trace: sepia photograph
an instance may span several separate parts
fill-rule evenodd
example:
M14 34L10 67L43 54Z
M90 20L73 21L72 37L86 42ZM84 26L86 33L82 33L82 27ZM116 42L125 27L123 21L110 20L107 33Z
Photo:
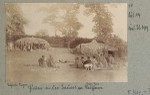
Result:
M5 3L5 26L6 42L5 46L6 50L5 60L6 62L6 82L11 83L41 83L64 82L128 82L128 62L127 29L127 3Z

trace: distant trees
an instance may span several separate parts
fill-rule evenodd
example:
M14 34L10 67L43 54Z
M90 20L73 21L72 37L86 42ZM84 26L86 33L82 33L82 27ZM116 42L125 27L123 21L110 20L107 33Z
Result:
M38 33L37 31L35 35L38 36L44 37L45 36L49 36L48 30L42 29L38 31Z

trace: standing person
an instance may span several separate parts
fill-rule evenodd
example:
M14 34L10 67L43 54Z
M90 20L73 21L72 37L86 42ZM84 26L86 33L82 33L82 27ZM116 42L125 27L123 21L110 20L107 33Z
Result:
M98 65L103 68L102 55L100 52L98 52L97 57Z
M110 54L109 57L109 63L111 66L112 69L113 67L113 66L115 63L114 57Z
M97 69L97 65L98 63L95 56L94 55L92 59L91 59L93 66L93 70Z
M32 43L30 43L30 52L32 52Z
M79 67L79 57L76 57L75 60L75 65L78 69Z
M43 67L47 67L47 59L44 55L43 62Z
M14 47L13 42L9 42L8 45L8 50L12 51L13 49L13 45Z
M47 66L50 67L56 67L56 66L53 59L52 55L49 55L49 58L47 60Z
M77 64L78 68L82 68L83 66L84 61L84 57L80 57L82 58L80 60L78 56L78 60Z
M83 56L82 56L80 60L82 67L84 67L84 64L85 60Z
M23 51L26 51L26 45L24 41L23 47Z
M27 51L30 51L30 45L31 44L27 43Z
M101 58L102 56L102 62L106 69L107 67L108 69L108 64L106 59L105 56L102 55Z

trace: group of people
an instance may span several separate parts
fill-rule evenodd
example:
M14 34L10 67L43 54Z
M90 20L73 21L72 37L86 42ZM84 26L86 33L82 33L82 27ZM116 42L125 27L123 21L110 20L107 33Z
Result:
M108 69L106 68L113 68L114 64L115 66L116 64L114 57L110 54L109 53L108 57L106 57L102 54L98 54L97 56L93 56L89 57L91 56L86 56L76 57L75 60L75 66L78 68L85 68L87 70L94 70L104 68Z
M75 66L78 68L85 68L87 70L95 70L97 65L98 65L98 63L95 56L91 57L90 59L89 55L87 58L82 56L80 59L80 57L76 57L75 62Z
M16 50L26 51L30 51L38 49L47 49L47 47L45 43L29 43L21 42L17 43L9 42L7 46L7 48L9 51Z
M42 67L56 67L56 64L55 64L52 56L50 54L48 58L46 56L42 55L42 57L38 59L39 66Z
M36 43L21 43L21 42L18 44L14 44L14 48L24 51L31 51L37 49L45 49L45 44L43 43L40 44Z

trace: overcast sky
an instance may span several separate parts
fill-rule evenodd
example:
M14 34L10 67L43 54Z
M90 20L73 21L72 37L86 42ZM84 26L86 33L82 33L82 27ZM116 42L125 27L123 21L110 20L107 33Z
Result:
M46 7L51 4L49 3L50 4L46 3L47 4L41 3L21 3L23 4L19 4L23 12L23 16L29 21L27 25L25 25L25 30L26 34L30 34L33 35L40 30L46 30L48 31L50 36L54 36L55 34L54 29L55 28L46 23L43 23L43 19L48 15L48 13L40 11L36 11L40 9L38 8L45 7ZM125 3L120 4L120 3L118 4L107 4L108 10L109 11L112 13L113 17L112 16L113 28L113 34L115 34L117 35L124 40L127 41L127 4ZM92 32L92 28L94 24L93 22L92 24L92 17L86 17L83 13L84 7L81 7L80 9L80 13L78 14L78 18L81 23L82 23L84 27L83 27L78 31L79 35L77 36L81 37L92 38L96 35ZM60 35L61 35L61 33L57 33Z

